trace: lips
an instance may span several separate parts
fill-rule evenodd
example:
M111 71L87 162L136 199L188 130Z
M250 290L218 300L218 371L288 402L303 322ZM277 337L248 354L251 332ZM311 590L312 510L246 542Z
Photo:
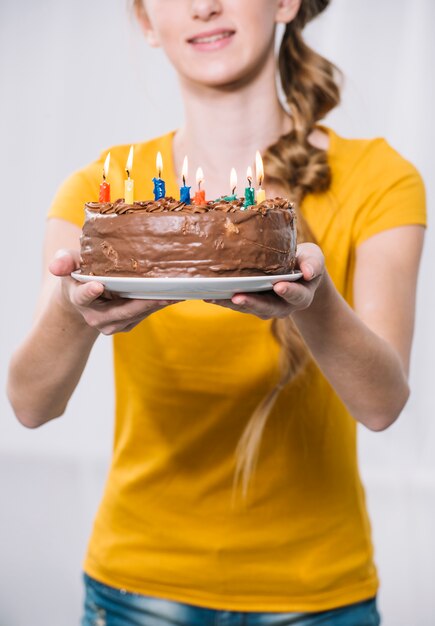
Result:
M221 41L225 40L229 40L235 33L235 31L230 29L216 29L216 30L200 33L197 34L187 40L189 44L198 45L207 45L214 44Z

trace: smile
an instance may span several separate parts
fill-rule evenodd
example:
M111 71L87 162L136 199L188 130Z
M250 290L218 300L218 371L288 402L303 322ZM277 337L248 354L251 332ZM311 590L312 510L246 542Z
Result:
M226 31L218 33L212 35L204 36L199 36L189 39L189 43L212 43L231 36L235 33L232 31Z
M188 43L194 45L196 48L204 50L213 50L218 49L228 44L235 33L235 31L229 30L217 30L212 32L201 33L188 39Z

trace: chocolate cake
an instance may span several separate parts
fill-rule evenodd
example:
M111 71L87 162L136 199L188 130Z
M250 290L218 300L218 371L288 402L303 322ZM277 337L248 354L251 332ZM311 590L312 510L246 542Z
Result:
M185 204L172 198L164 198L157 201L138 202L126 205L122 199L112 203L88 203L85 207L86 214L81 239L81 274L100 276L169 277L209 277L252 276L290 274L294 268L296 248L296 221L292 203L280 198L266 200L260 204L244 208L243 199L210 201L203 205Z

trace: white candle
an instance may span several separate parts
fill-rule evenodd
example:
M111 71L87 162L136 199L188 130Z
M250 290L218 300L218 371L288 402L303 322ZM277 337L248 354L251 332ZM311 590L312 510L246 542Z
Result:
M264 170L263 163L261 155L259 151L256 152L256 174L257 182L259 186L256 192L256 201L258 205L266 199L265 191L261 186L263 182L264 178Z

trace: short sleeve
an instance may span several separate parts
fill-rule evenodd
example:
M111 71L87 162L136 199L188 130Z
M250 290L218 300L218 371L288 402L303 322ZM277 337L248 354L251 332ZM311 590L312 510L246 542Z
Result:
M409 225L419 225L426 226L427 222L425 189L423 181L417 169L392 148L383 140L379 140L366 168L364 199L356 214L353 229L353 238L355 247L379 232L400 226Z
M101 155L100 159L92 163L86 167L70 175L61 185L56 193L47 215L48 218L60 218L65 220L71 222L81 228L84 221L84 206L86 202L98 199L99 184L105 156L107 152Z

